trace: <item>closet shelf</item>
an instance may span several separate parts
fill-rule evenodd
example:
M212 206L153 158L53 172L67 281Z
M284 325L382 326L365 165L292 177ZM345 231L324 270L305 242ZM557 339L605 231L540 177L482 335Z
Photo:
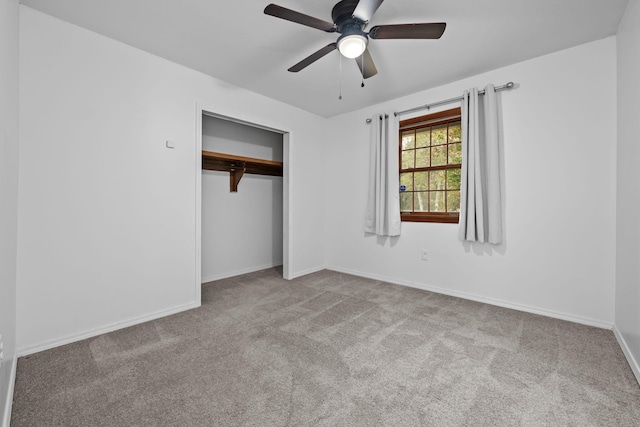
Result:
M237 187L244 173L274 176L283 176L283 162L260 159L206 151L202 150L202 170L209 170L230 172L230 192L237 192Z

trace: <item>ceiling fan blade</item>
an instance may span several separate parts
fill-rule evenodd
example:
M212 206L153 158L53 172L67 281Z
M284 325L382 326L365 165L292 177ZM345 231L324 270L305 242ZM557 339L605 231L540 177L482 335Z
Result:
M368 49L366 49L360 57L354 58L362 74L364 79L367 79L377 74L377 70L372 58Z
M288 71L293 72L297 72L305 68L314 62L331 52L337 48L337 43L332 43L317 51L288 69Z
M360 0L353 13L353 16L364 22L369 22L383 1L384 0Z
M444 32L446 27L446 23L423 23L419 24L408 24L388 25L374 26L369 32L369 37L373 39L437 39L441 37Z
M318 19L284 7L273 4L269 4L264 10L265 14L269 15L300 24L328 32L336 32L335 24Z

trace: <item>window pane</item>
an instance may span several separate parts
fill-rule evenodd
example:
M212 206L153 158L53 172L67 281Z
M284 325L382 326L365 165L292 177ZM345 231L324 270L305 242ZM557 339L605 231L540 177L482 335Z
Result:
M428 176L429 172L424 171L426 172L416 172L414 175L415 181L414 186L415 184L415 190L418 191L423 191L428 189Z
M415 212L428 212L429 210L428 199L428 192L416 192L415 195Z
M456 190L460 189L461 171L461 169L448 169L446 172L447 179L446 180L446 188L448 189L452 189Z
M460 142L461 140L461 126L460 122L451 122L453 123L449 123L449 138L448 142L450 143L455 142Z
M415 144L415 138L414 131L406 131L402 133L402 148L403 150L408 149L410 149L414 148Z
M447 124L442 124L444 125L440 125L432 127L432 131L431 135L432 145L445 144L447 143Z
M460 212L460 191L450 191L448 192L447 193L447 212Z
M457 143L458 144L453 144L448 146L449 148L449 164L461 164L462 162L462 157L461 144Z
M432 190L445 190L445 170L439 170L437 171L429 171L430 176L430 180L429 189Z
M436 146L431 148L431 155L432 153L431 164L432 166L436 166L445 165L447 162L447 145L442 145L440 146Z
M416 159L416 163L415 167L418 168L423 167L427 167L429 166L430 154L430 148L422 148L424 149L419 149L415 150Z
M425 147L429 146L430 140L430 128L426 128L426 129L417 130L416 133L416 146L417 148L421 147Z
M429 191L430 197L430 212L445 212L446 207L445 204L445 191Z
M414 168L414 160L415 150L410 150L406 151L402 151L402 169L405 169Z
M401 173L400 176L400 183L401 187L402 185L406 186L406 190L404 191L412 191L413 189L413 173L409 172L410 173Z
M400 208L402 212L411 212L413 209L413 192L403 192L401 193L400 194Z

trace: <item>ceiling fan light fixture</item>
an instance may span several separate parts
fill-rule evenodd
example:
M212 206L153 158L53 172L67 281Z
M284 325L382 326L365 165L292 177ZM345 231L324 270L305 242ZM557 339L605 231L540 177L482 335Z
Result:
M367 37L361 34L352 34L350 35L345 35L339 38L337 45L338 49L343 56L347 58L356 58L362 55L366 49L368 40Z

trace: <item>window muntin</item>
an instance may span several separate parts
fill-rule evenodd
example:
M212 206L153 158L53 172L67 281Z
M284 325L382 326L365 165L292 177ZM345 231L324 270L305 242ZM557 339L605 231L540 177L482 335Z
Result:
M442 222L458 223L460 206L460 182L462 158L460 109L457 108L400 122L400 195L401 221Z

